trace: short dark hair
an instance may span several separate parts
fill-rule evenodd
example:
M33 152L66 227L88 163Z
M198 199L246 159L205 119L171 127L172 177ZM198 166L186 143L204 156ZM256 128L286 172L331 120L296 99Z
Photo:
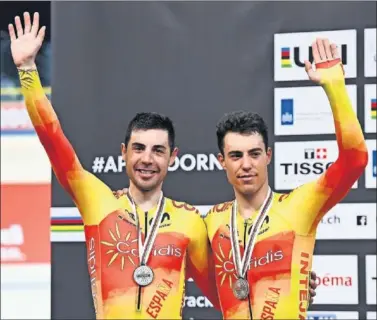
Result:
M233 132L243 134L249 134L258 133L262 136L265 147L267 151L268 145L268 129L266 124L262 117L256 113L250 112L240 111L236 111L224 115L220 120L217 125L217 141L220 152L224 155L224 139L225 135L229 132Z
M169 142L170 152L172 152L175 146L175 131L173 123L171 119L164 115L152 112L144 112L140 113L137 113L133 119L130 122L127 129L125 139L125 144L127 148L133 130L146 130L157 129L166 130L168 133L168 138Z

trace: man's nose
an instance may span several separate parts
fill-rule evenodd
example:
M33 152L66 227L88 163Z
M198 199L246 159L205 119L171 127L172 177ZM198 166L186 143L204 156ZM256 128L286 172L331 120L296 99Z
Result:
M246 171L247 171L251 170L253 166L252 159L249 158L251 157L245 156L244 155L242 162L242 169Z
M141 159L143 163L150 164L152 161L152 157L151 152L147 151L146 150L143 154Z

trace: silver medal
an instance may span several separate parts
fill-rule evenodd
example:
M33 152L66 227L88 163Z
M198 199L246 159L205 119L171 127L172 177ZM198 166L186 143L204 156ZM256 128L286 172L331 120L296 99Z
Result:
M273 193L269 187L268 193L260 209L260 211L252 228L250 236L245 246L243 258L241 255L239 245L237 227L237 201L234 200L230 216L230 227L231 231L230 236L233 260L237 277L238 277L233 286L233 292L236 298L242 300L247 298L249 294L249 286L248 282L245 278L249 267L250 261L258 233L269 210L272 203Z
M242 278L240 278L236 280L233 285L233 292L236 298L240 300L243 300L247 298L249 294L249 286L248 281Z
M140 265L134 270L133 277L134 281L140 286L144 287L150 285L154 278L154 274L152 269L147 266L148 259L150 255L152 248L156 238L161 221L162 215L164 211L165 205L165 199L162 192L157 206L157 211L152 221L150 233L146 236L145 243L143 244L136 205L133 199L129 190L127 196L131 204L135 218L137 226L138 242L138 247L139 261Z
M141 265L134 270L133 277L135 282L140 286L147 286L151 284L153 282L154 276L153 270L149 267L145 265Z

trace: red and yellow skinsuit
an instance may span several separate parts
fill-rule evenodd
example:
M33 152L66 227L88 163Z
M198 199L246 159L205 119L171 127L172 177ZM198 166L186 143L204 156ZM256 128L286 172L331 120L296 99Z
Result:
M69 194L78 208L84 222L87 250L87 260L94 305L97 319L181 319L184 300L186 277L193 277L196 283L216 307L218 303L215 282L214 273L209 271L209 245L205 225L197 210L188 204L167 199L162 221L147 264L153 269L155 277L151 285L141 288L133 281L133 271L138 265L137 234L131 206L126 197L115 198L111 189L96 177L82 167L71 145L65 136L53 108L43 91L37 71L19 71L22 89L28 112L40 140L47 153L56 176L61 185ZM149 224L155 213L155 208L149 212L137 211L144 238L149 231Z
M218 204L211 209L205 219L215 261L216 279L222 312L225 319L306 319L306 313L309 301L308 286L317 227L323 216L336 204L344 198L364 170L368 160L367 148L360 125L349 100L344 81L330 81L341 78L342 69L339 63L321 71L325 81L324 88L329 99L334 117L339 153L337 160L318 180L302 185L286 195L274 193L273 203L258 235L247 275L250 288L250 294L248 299L241 301L235 298L232 291L232 284L237 280L231 250L229 225L232 202ZM255 212L250 219L244 220L240 214L236 215L242 256L253 223L259 212Z

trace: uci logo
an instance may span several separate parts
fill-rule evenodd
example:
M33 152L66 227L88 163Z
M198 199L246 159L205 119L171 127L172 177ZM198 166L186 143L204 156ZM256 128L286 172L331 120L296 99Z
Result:
M305 67L304 61L305 60L300 58L300 49L303 49L303 47L293 47L293 60L294 64L299 67ZM343 65L347 65L347 45L343 44L340 49L341 53L341 57ZM292 48L282 48L282 59L285 60L290 60L290 52ZM312 63L314 62L312 46L311 48L311 46L306 49L307 51L308 49L308 60ZM304 56L307 57L307 55ZM287 65L287 63L284 64Z

